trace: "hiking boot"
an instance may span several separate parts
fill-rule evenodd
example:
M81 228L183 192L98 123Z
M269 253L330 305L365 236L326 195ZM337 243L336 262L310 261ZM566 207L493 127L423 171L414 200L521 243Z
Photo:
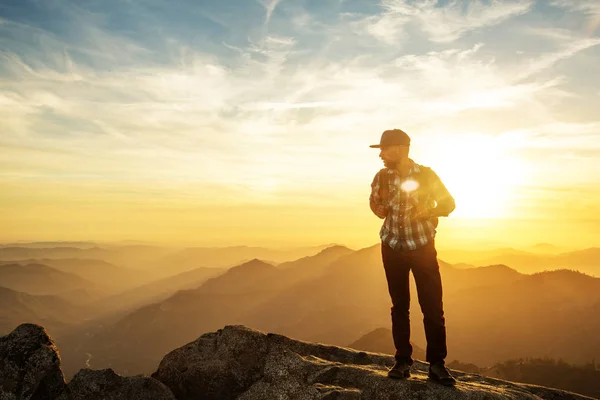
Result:
M388 372L388 377L398 379L405 379L410 377L410 371L411 365L408 363L404 361L396 361L394 365Z
M445 386L453 386L456 384L456 380L450 373L445 366L443 362L438 362L436 363L430 364L429 369L428 375L430 379L441 384Z

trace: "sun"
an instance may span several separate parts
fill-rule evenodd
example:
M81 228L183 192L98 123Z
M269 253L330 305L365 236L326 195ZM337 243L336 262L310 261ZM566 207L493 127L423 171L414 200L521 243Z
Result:
M456 217L486 219L510 217L519 185L524 184L529 171L525 161L510 154L510 148L507 143L496 138L480 135L478 136L457 136L449 140L438 143L428 155L435 161L432 166L455 199L457 207L451 216Z

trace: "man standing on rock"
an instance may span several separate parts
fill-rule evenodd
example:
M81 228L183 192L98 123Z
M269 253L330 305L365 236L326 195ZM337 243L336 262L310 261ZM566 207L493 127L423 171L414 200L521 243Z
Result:
M379 155L386 167L376 174L371 185L370 206L374 214L385 220L380 230L382 258L392 303L391 312L393 338L396 351L395 357L396 363L388 373L389 377L402 379L410 377L410 368L413 363L410 336L409 306L410 302L409 273L411 269L415 279L419 301L424 317L424 326L427 340L426 359L429 364L429 378L442 384L452 386L456 382L444 365L447 354L445 321L442 298L442 284L434 241L439 216L449 216L456 206L454 200L435 172L429 168L418 164L409 158L410 137L401 129L384 130L379 143L369 147L382 149Z

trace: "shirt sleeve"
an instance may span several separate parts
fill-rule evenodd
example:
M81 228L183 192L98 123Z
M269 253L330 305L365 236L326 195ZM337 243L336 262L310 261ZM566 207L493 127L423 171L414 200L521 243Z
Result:
M381 178L380 180L381 171L378 171L374 177L372 182L371 185L371 193L369 199L369 201L371 205L376 204L381 204L381 198L379 192L380 192Z
M444 217L449 215L455 208L455 201L437 174L431 169L430 188L432 198L435 202L435 206L430 209L430 215L438 217Z

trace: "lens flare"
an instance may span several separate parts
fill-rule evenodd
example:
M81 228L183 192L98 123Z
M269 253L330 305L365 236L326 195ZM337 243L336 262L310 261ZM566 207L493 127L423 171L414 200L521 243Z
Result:
M401 190L405 191L406 192L411 192L417 189L418 189L419 185L417 181L409 179L402 182L400 186Z

